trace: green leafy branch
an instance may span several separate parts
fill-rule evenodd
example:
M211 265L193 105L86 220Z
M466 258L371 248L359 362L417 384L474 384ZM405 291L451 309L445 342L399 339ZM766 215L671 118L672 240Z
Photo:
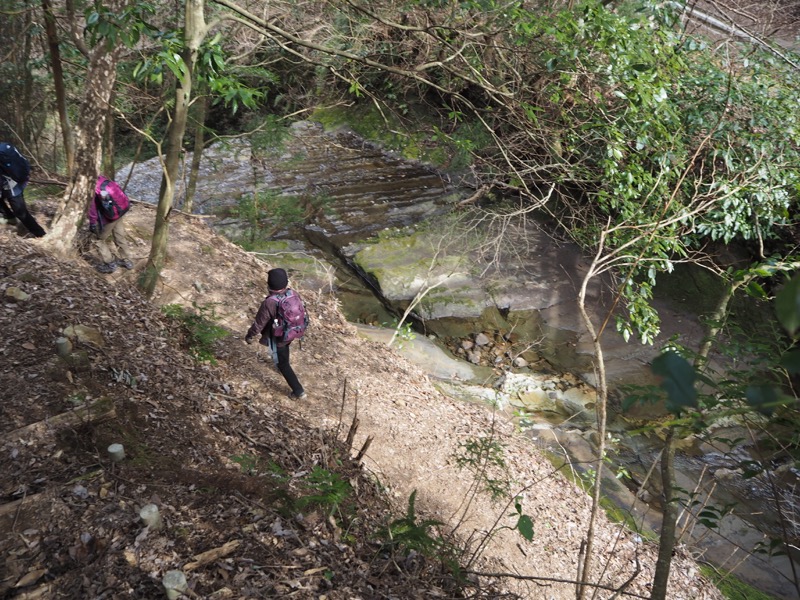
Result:
M193 301L192 305L193 311L179 304L170 304L163 306L162 310L166 316L179 322L188 338L189 350L193 357L200 362L208 362L212 364L216 364L213 345L219 340L229 335L228 330L216 324L217 317L213 304L199 305Z

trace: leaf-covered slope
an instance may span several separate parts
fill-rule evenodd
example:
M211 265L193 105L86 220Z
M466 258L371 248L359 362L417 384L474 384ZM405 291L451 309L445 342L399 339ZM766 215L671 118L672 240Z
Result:
M415 489L417 518L442 521L455 528L464 565L482 545L482 556L469 565L477 571L572 580L590 505L585 495L564 479L501 419L484 407L461 404L440 396L422 374L386 347L358 339L332 298L305 288L300 273L292 276L307 300L313 324L302 349L293 347L293 363L309 393L309 400L292 404L280 376L257 350L240 339L263 295L268 266L217 236L198 219L173 217L169 258L157 302L211 307L232 334L212 344L217 364L199 364L189 356L185 330L135 291L135 277L145 258L153 211L138 204L129 215L138 269L104 278L82 260L61 262L41 252L36 243L16 237L10 229L0 231L0 292L3 296L0 387L4 390L0 436L0 548L7 557L0 583L6 597L161 597L160 579L167 570L183 569L193 593L200 597L397 598L453 597L452 581L417 553L387 553L383 524L404 515L409 497ZM529 544L515 532L501 530L483 545L485 532L512 523L509 506L472 493L473 477L455 466L453 456L464 442L490 436L502 446L512 492L522 492L522 508L532 519L535 539ZM651 576L654 549L603 521L598 533L607 586L628 579L638 554L642 569L631 589L645 595ZM676 556L672 598L719 598L718 592L699 578L695 563ZM519 580L471 579L482 583L471 591L493 598L509 590L532 598L541 597L538 585ZM59 358L55 342L68 326L90 327L87 338L73 338L72 354ZM165 527L150 532L137 516L140 508L150 502L160 507ZM549 581L548 598L574 598L573 586ZM111 464L105 449L114 442L125 444L127 458ZM362 466L350 459L372 437ZM349 449L344 444L356 416L360 422Z
M105 281L84 264L56 261L25 241L2 232L2 293L7 294L3 313L2 370L2 508L0 545L7 560L1 581L6 597L161 597L160 578L169 569L183 569L199 597L261 597L278 596L348 598L371 594L376 587L410 598L436 594L441 585L421 572L404 575L379 556L378 528L387 515L387 502L376 493L373 480L348 456L334 432L317 429L286 407L268 400L259 381L245 382L226 365L225 341L218 343L218 366L197 364L186 351L184 330L139 295L129 280ZM318 490L307 483L313 470L334 473L336 480L356 489L329 518L332 505L301 500ZM150 532L138 518L139 509L150 502L159 506L165 527ZM55 342L70 325L81 330L68 357L58 356ZM105 449L112 443L123 443L127 458L112 464ZM253 354L249 366L234 363L233 367L261 368Z

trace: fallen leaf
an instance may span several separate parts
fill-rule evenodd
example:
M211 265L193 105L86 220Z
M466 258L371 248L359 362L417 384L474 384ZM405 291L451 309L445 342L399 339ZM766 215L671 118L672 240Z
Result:
M39 569L30 572L23 576L15 585L16 588L29 586L39 580L47 571L46 569Z

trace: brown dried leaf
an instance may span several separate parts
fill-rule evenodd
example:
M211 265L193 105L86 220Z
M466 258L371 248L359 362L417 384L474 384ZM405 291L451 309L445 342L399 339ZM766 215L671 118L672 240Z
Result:
M25 587L31 585L40 579L43 575L47 573L47 569L37 569L29 572L25 575L15 584L15 588Z

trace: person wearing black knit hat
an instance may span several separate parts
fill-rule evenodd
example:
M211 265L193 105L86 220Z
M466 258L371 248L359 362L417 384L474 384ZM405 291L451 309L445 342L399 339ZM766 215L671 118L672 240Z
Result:
M268 284L268 289L271 291L278 292L288 288L288 276L285 270L281 268L274 268L269 271L267 280Z
M290 356L289 347L291 343L291 338L287 342L283 331L278 331L284 327L280 324L279 313L279 304L284 307L290 305L296 307L293 312L300 311L304 320L299 336L303 333L308 322L302 300L297 292L288 287L288 274L283 268L274 268L269 271L267 276L268 294L260 306L253 323L245 335L245 342L250 345L258 334L260 336L259 343L269 347L272 352L274 362L291 389L290 397L294 399L304 399L307 395L303 387L290 364ZM282 308L284 314L290 309Z

